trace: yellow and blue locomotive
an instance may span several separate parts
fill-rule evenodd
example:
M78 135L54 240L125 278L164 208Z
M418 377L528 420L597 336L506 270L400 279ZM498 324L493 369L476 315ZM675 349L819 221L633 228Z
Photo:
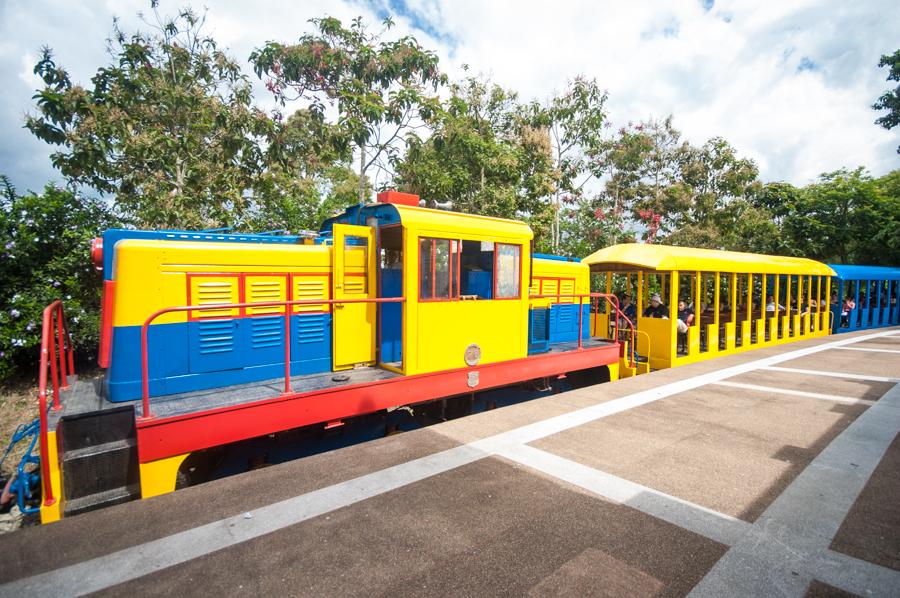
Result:
M173 491L189 456L249 439L309 426L336 427L348 418L526 382L588 372L597 380L617 379L621 350L617 340L590 338L591 303L588 267L576 260L533 254L531 229L523 222L423 208L416 196L387 191L374 203L355 206L324 222L317 237L199 232L110 230L95 244L95 260L105 277L99 362L105 373L98 385L68 381L65 343L59 344L60 383L52 389L61 409L50 409L42 461L44 494L41 510L43 522L113 503Z

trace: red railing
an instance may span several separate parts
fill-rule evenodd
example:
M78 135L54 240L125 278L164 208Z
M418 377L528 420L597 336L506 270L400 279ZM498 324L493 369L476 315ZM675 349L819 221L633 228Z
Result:
M48 419L47 391L48 375L48 365L50 370L53 402L51 408L55 411L61 410L60 391L68 388L68 375L74 375L74 363L72 342L63 310L62 302L57 300L46 307L43 312L38 395L40 428L41 472L44 505L49 506L55 504L49 468Z
M401 303L406 300L400 296L391 298L337 299L315 299L282 301L208 304L200 306L179 306L160 309L148 317L143 323L141 333L142 399L142 416L138 419L148 419L153 417L150 407L149 398L149 368L148 335L149 327L153 321L163 314L175 312L212 311L246 308L277 307L284 307L285 366L284 395L292 392L290 382L291 345L290 340L290 316L295 315L300 315L304 312L293 312L288 307L299 305L335 305L367 303L377 304L386 303ZM210 320L226 318L230 316L211 316ZM282 314L259 314L251 317L270 316Z
M635 356L634 352L635 340L635 327L631 320L626 317L621 313L617 296L613 294L599 293L584 293L580 294L566 294L532 295L528 299L556 299L557 303L560 303L562 298L569 299L578 299L578 349L582 349L583 310L580 306L584 305L583 298L590 298L590 305L594 308L596 298L596 305L599 309L599 299L604 299L611 305L611 313L616 314L626 321L630 331L631 341L630 345L631 349L631 367L635 367ZM613 324L615 332L613 337L618 343L619 339L619 319L617 316Z

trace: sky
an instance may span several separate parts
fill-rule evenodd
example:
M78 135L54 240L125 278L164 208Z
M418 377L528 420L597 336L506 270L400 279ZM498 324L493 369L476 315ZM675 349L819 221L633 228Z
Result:
M259 106L273 108L273 100L246 61L251 51L269 40L290 42L311 29L308 19L329 15L346 21L360 15L376 29L382 17L391 15L396 24L393 35L411 34L440 57L441 69L453 79L462 78L464 65L528 99L546 100L577 76L595 78L609 93L609 116L614 125L671 115L686 140L699 144L716 135L726 138L742 156L756 161L762 180L806 184L825 171L864 165L875 177L900 167L900 127L888 132L872 122L880 115L870 107L887 88L887 69L876 67L880 56L900 48L900 11L895 0L740 0L520 1L462 0L208 0L204 2L160 0L160 12L171 15L185 3L207 12L207 31L246 66L253 81ZM31 97L41 82L31 73L42 46L49 46L76 82L85 83L108 60L105 41L117 16L126 31L141 26L137 12L149 12L149 0L0 0L0 169L22 193L62 179L49 160L52 149L23 128L24 115L35 110Z

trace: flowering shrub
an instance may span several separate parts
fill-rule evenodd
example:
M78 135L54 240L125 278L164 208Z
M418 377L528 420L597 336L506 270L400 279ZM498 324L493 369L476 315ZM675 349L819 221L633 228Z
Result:
M0 382L6 382L15 374L32 375L38 371L42 310L55 299L62 299L77 349L82 357L95 352L99 333L98 322L102 276L95 270L90 258L90 241L104 230L116 224L110 209L101 201L88 199L69 191L48 185L40 196L35 194L18 195L3 177L5 191L0 199L0 323Z

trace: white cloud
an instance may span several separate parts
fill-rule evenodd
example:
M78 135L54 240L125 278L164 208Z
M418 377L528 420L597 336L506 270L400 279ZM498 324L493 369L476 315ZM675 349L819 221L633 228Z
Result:
M527 98L545 99L576 75L595 77L610 93L610 114L616 124L674 113L676 126L695 144L717 134L729 140L741 154L757 160L764 180L781 179L803 185L821 172L864 164L877 176L900 166L896 148L900 141L900 131L887 132L872 123L878 115L869 107L887 87L886 70L875 67L881 54L896 50L900 16L892 0L849 3L839 0L797 0L790 2L718 1L707 11L699 0L644 2L482 2L478 0L311 0L307 2L222 0L209 3L208 30L241 61L266 40L292 41L311 28L308 19L329 14L347 21L360 14L375 28L386 11L394 13L397 34L411 33L441 56L443 68L453 77L461 76L464 63ZM30 109L34 83L23 69L44 43L55 48L60 61L82 82L105 60L105 40L114 14L120 16L126 29L136 26L136 11L150 12L144 0L82 2L7 0L0 10L0 71L5 85L0 89L0 133L6 141L0 149L0 171L8 172L18 186L36 188L55 176L46 157L50 151L21 128L22 113ZM267 107L274 104L261 83L255 82L258 101ZM162 12L173 12L182 2L163 0Z

